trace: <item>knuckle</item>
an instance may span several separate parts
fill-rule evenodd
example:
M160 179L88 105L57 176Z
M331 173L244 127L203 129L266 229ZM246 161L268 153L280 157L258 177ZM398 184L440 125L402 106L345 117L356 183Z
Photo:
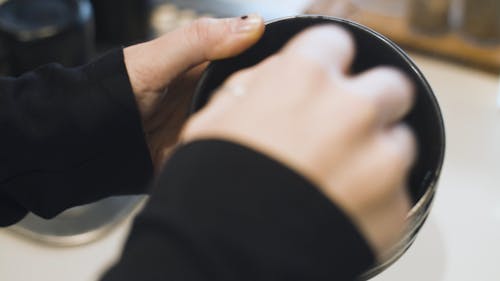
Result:
M400 92L409 95L413 93L414 89L413 83L409 76L401 70L395 67L391 66L381 66L375 69L375 70L378 75L381 79L386 78L382 80L391 81L396 89Z
M191 23L187 29L186 30L187 34L186 38L189 38L192 44L195 44L199 42L207 42L210 38L210 27L213 20L209 18L200 18Z
M385 141L385 150L389 164L394 171L398 171L400 173L405 173L409 170L415 159L416 151L416 142L412 131L405 125L401 125L394 129L393 136L390 136L388 140Z
M380 75L381 76L386 76L394 78L400 78L405 76L405 74L400 70L396 67L388 65L383 65L375 68L374 71Z
M338 25L330 24L321 25L309 28L302 32L294 38L292 45L297 45L306 44L306 45L310 42L323 42L323 45L328 48L334 48L338 51L352 52L354 48L355 44L354 40L352 36L349 31L342 27Z
M307 75L306 79L310 79L315 82L321 81L325 82L330 80L330 71L327 65L314 59L302 56L298 56L296 61L292 61L297 65L290 68L296 71L300 71L302 75Z
M413 131L408 125L404 124L400 124L394 129L395 131L396 136L395 138L395 142L399 143L401 148L405 151L409 152L414 151L416 147L416 143L415 136Z
M336 36L334 37L336 42L340 41L349 46L350 47L354 48L355 44L354 39L351 33L345 28L339 25L328 25L323 27L326 28L330 29L330 32L334 32Z
M278 53L278 57L282 57L285 63L290 66L290 69L294 69L306 73L306 71L317 70L326 70L328 66L327 62L322 57L318 56L317 44L309 37L314 37L310 35L311 31L306 31L293 38L292 40L283 50ZM321 47L321 50L326 48L325 47Z
M324 37L330 39L329 44L331 48L335 48L343 53L341 55L348 56L353 56L355 48L355 41L351 33L346 29L338 25L328 25L319 28L323 28L332 35Z
M415 133L414 132L411 128L406 125L400 125L400 128L402 136L402 146L407 155L408 162L411 164L415 161L418 148L416 137Z
M378 112L378 108L376 102L372 99L366 96L358 94L350 94L349 97L349 102L351 105L353 118L357 123L357 124L363 128L368 128L373 126L377 121Z

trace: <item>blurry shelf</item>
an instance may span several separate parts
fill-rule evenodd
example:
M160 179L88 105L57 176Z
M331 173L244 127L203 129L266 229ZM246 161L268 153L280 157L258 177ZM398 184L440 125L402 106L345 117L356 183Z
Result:
M367 26L386 36L407 49L415 50L434 55L440 56L485 70L500 73L500 44L495 45L481 44L463 36L457 32L451 32L440 35L428 35L420 33L411 29L405 16L404 15L391 15L373 12L358 7L354 4L344 0L331 0L329 5L314 8L308 11L309 13L320 14L326 14L350 19ZM339 8L340 5L335 6L335 2L341 2L344 8Z

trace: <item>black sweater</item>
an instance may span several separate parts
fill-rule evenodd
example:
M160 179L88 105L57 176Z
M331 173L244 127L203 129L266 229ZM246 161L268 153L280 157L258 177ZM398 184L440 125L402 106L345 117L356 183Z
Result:
M374 257L366 242L345 214L318 191L316 187L298 174L272 159L240 145L218 140L206 140L191 143L177 149L154 185L150 202L136 220L120 262L102 277L104 281L151 280L250 280L254 281L275 280L352 280L374 263ZM51 218L68 208L92 202L109 196L146 193L152 181L152 165L143 134L140 118L125 67L122 51L115 51L81 68L66 69L56 65L49 65L17 78L0 78L0 128L2 132L0 151L0 227L15 224L30 211L44 218Z

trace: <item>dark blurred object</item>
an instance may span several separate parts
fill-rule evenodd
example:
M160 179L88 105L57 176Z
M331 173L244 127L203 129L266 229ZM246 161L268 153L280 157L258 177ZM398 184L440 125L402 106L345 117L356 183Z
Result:
M97 40L99 43L125 45L143 41L149 37L150 16L153 5L152 0L91 0L94 10L96 22L96 30Z
M461 31L466 37L481 43L500 43L500 0L464 0L463 21Z
M32 70L38 66L53 62L58 62L66 66L76 66L84 64L93 57L95 43L92 5L89 0L9 0L0 6L0 62L0 70L5 69L2 74L17 75ZM91 242L101 237L127 218L144 202L145 196L127 196L109 198L96 203L71 209L48 221L31 214L11 229L28 237L51 245L66 246L75 246Z
M0 35L0 76L5 75L7 75L9 71L9 66L7 60L8 56L8 52L6 46L7 48L6 43L3 39Z
M40 66L48 63L57 62L67 66L76 66L85 63L93 56L94 46L94 39L93 16L89 0L9 0L0 6L0 55L3 51L3 62L4 74L16 76Z
M449 16L451 1L449 0L411 0L409 6L409 19L411 28L419 32L431 35L439 35L447 32L450 30L449 23Z

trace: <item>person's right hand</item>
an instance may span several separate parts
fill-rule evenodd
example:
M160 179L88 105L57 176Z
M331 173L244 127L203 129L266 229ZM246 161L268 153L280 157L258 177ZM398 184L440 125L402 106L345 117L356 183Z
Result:
M398 70L386 67L375 68L356 76L348 75L355 51L353 40L347 32L337 26L323 26L313 28L297 36L282 51L254 67L240 72L230 77L206 107L192 118L184 129L181 137L184 142L200 139L215 138L235 141L271 156L305 176L318 186L321 191L347 213L365 236L379 258L383 259L390 249L400 238L405 229L410 203L406 189L407 175L414 160L415 142L411 130L400 121L412 107L413 95L413 84Z

